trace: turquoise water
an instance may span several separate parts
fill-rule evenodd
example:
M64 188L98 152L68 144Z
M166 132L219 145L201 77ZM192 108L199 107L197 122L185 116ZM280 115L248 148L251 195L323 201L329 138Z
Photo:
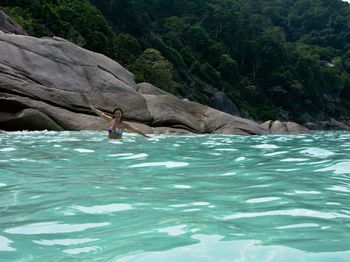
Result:
M340 132L316 133L310 135L288 136L231 136L227 135L185 136L155 136L149 140L129 134L121 140L108 140L104 132L17 132L0 135L0 261L9 261L189 261L247 261L328 261L333 262L350 260L350 133Z

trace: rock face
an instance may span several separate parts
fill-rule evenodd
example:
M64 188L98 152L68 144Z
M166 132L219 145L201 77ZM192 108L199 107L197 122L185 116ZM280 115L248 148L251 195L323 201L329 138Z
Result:
M13 22L11 18L1 11L0 12L0 30L6 33L12 33L16 34L27 35L27 34L23 28L14 22Z
M265 134L269 133L268 129L252 121L234 116L197 103L181 100L147 83L136 84L133 75L116 62L102 55L81 48L61 38L37 38L21 35L7 34L0 31L0 129L7 130L40 130L44 129L53 130L98 130L106 128L106 123L94 114L89 107L89 103L109 114L117 107L123 108L125 120L135 123L142 130L148 133L214 133L237 134Z
M312 130L350 130L350 126L345 120L344 123L336 120L332 118L328 121L324 121L308 122L304 125L308 128Z
M274 121L270 120L265 122L262 124L262 127L267 129L269 130L271 134L308 134L309 132L309 130L303 126L293 122L288 122Z

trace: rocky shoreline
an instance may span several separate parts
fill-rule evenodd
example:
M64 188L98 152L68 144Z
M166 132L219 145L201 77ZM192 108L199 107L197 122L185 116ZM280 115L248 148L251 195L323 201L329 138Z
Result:
M0 129L9 131L24 130L104 130L106 126L105 122L95 115L89 107L90 103L109 114L117 107L123 108L126 120L133 123L144 132L158 134L167 133L186 134L190 133L201 134L229 134L252 135L275 134L292 134L309 133L309 129L336 126L345 130L350 130L349 126L334 120L324 123L308 123L305 127L292 122L268 121L262 124L257 123L251 120L232 115L195 102L182 100L148 83L136 83L133 74L111 59L103 55L86 50L64 39L56 37L50 38L37 38L21 34L17 26L14 31L5 30L0 23ZM13 23L6 22L12 27Z

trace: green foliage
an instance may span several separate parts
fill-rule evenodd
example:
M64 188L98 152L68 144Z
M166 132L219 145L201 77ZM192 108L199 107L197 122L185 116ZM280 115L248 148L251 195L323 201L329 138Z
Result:
M163 57L159 51L150 48L145 50L141 56L137 59L133 67L135 73L136 79L139 82L145 81L153 84L166 91L171 93L175 93L175 84L173 80L173 67L171 63Z
M334 114L325 107L324 95L339 97L346 111L350 111L350 23L350 4L337 0L191 0L186 1L172 0L36 0L0 0L0 6L32 35L39 36L55 35L60 36L91 50L102 53L116 60L134 72L138 81L149 81L163 89L174 93L181 90L181 95L202 101L201 91L209 85L222 90L240 107L250 112L253 117L264 119L272 119L277 116L277 107L289 111L292 118L297 119L307 110L311 110L315 113ZM303 88L294 88L296 82Z

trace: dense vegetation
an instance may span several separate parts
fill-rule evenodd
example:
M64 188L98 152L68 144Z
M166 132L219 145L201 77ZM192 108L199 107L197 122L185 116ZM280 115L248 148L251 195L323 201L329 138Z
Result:
M214 87L225 92L232 101L243 111L258 119L287 118L303 122L310 116L321 118L347 116L350 111L350 5L339 0L142 0L50 0L0 0L0 6L32 35L37 36L57 35L68 39L84 47L104 54L114 59L135 73L137 81L147 81L177 95L201 102L206 103L205 90L209 87Z

